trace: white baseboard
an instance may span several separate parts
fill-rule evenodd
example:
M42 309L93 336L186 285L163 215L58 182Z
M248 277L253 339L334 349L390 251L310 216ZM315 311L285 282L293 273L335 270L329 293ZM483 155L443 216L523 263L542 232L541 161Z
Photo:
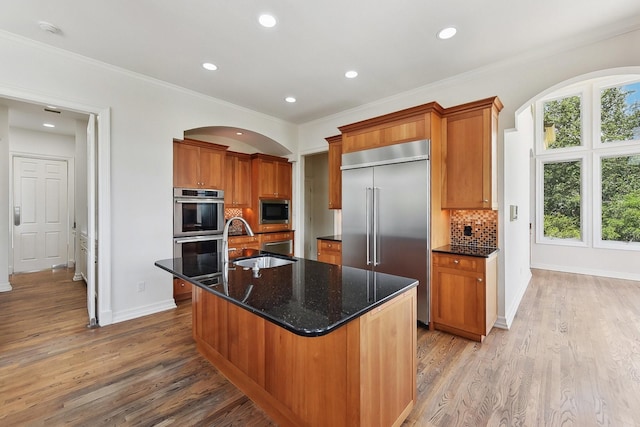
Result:
M569 273L588 275L594 276L611 278L627 280L640 281L640 275L631 273L619 272L605 270L589 269L570 267L560 265L538 264L532 264L531 268L554 271Z
M176 308L177 307L173 298L156 304L154 304L137 308L114 313L112 317L112 323L117 323L160 312ZM100 324L103 325L102 319L100 319Z
M100 326L105 326L109 325L113 323L113 315L112 311L108 310L110 311L103 311L98 313L98 322Z
M7 292L12 290L12 287L9 282L5 283L0 283L0 292Z
M524 276L522 281L518 287L516 295L511 304L506 311L505 316L499 316L496 321L493 327L509 330L511 325L512 324L520 304L528 287L528 285L531 279L532 275L530 270L528 270L528 274Z

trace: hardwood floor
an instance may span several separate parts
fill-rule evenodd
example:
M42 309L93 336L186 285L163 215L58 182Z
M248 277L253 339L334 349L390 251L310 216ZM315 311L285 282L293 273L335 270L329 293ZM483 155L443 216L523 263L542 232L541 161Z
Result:
M174 310L92 330L86 328L85 289L83 282L71 282L72 272L66 270L12 276L13 291L0 294L0 425L155 426L274 426L267 416L215 370L196 350L191 337L191 309L188 301ZM640 283L637 282L536 270L510 331L494 329L481 344L439 332L418 329L418 401L404 426L640 426Z

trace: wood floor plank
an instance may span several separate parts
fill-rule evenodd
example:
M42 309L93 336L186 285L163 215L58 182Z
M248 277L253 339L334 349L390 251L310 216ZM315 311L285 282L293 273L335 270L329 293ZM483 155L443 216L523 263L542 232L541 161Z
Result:
M57 270L11 276L13 291L0 294L0 425L58 426L271 426L276 425L257 407L222 376L207 360L198 354L191 336L191 302L180 303L177 309L97 329L86 329L85 283L72 281L73 271ZM418 327L417 402L403 426L640 426L640 282L536 270L510 331L493 329L482 344L440 332Z

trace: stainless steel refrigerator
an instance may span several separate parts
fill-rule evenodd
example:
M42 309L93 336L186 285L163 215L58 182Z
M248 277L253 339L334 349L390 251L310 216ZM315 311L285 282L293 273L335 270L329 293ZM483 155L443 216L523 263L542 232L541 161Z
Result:
M429 288L430 242L430 208L429 140L423 140L343 154L342 159L342 262L346 265L415 279L419 280L417 315L419 322L429 324L430 292Z

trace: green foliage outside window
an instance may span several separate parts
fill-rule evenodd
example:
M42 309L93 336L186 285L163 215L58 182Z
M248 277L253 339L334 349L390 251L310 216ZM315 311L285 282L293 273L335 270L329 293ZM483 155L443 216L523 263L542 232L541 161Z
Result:
M569 147L574 147L582 145L581 119L581 98L578 96L573 96L561 99L545 102L543 107L544 111L545 143L545 148L549 149L553 149Z
M579 161L548 163L544 165L544 235L548 237L567 239L581 239L581 166Z
M640 155L626 156L603 158L601 163L602 171L602 240L630 242L640 242Z

